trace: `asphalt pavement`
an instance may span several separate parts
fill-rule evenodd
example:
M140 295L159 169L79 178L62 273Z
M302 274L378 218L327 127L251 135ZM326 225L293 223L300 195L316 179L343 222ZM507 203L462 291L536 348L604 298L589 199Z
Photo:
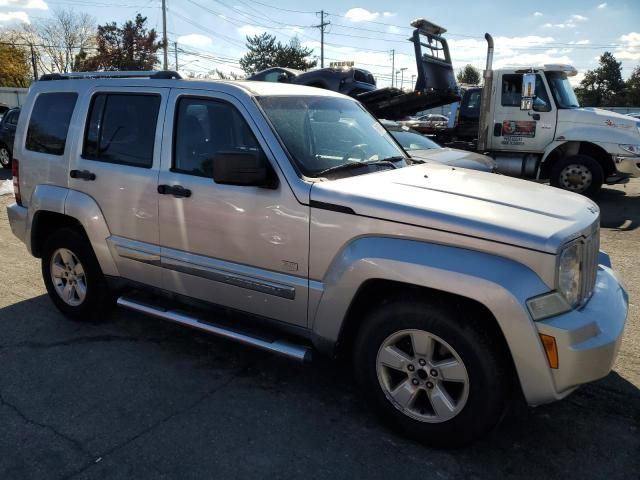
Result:
M0 479L234 478L383 479L421 478L434 479L542 478L625 479L637 478L640 464L640 180L627 185L605 188L597 200L602 209L602 248L608 251L630 290L632 306L618 361L609 377L583 387L561 402L536 408L515 406L495 432L470 448L448 451L430 449L388 431L367 408L367 401L359 396L347 366L322 359L311 364L300 364L136 313L117 310L108 322L97 324L74 323L62 317L49 301L40 276L40 264L10 232L5 209L13 198L0 196Z

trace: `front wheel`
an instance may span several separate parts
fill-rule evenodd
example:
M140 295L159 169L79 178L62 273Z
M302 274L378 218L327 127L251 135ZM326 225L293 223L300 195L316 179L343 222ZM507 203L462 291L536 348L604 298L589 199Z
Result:
M365 396L391 427L405 435L435 447L456 447L472 442L492 429L502 417L508 403L509 381L508 370L497 341L485 333L478 318L463 318L457 309L415 301L394 301L379 308L367 318L357 338L354 353L354 367Z
M596 160L589 156L580 154L563 158L556 162L551 169L551 177L550 182L552 186L567 190L587 196L591 196L599 191L604 181L604 173L602 167Z
M98 262L89 242L81 231L65 228L54 232L46 241L43 252L42 261L42 273L44 282L51 300L63 314L75 320L88 322L102 319L112 306L111 296Z
M4 146L0 146L0 167L7 169L11 168L11 156L9 151L8 148Z

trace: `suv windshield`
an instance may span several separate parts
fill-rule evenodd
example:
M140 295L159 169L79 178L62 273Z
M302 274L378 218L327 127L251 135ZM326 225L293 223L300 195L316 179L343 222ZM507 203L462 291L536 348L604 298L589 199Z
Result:
M578 108L580 106L576 96L565 72L553 71L555 72L545 72L546 77L558 108L563 109Z
M318 177L328 170L333 171L343 165L359 163L361 164L401 160L406 157L404 153L382 125L357 103L350 99L320 96L275 96L257 98L260 104L295 162L304 175L311 177ZM357 173L367 173L369 169L353 169Z

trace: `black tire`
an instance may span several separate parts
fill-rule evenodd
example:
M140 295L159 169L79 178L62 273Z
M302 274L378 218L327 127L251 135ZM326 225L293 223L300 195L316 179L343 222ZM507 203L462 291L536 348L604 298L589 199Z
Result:
M43 278L48 293L55 306L67 317L74 320L84 322L96 322L104 319L113 306L113 297L110 292L96 257L85 234L81 230L72 228L64 228L56 231L47 238L44 245L41 265ZM56 290L51 273L52 258L59 249L65 249L73 253L82 266L86 294L79 305L70 305L63 300Z
M8 148L4 145L0 145L0 167L7 169L11 169L12 164L11 157L12 159L11 154ZM4 159L8 159L8 161L6 160L2 160Z
M464 320L462 313L455 308L411 300L397 300L386 304L375 310L365 319L356 339L353 362L356 376L365 398L382 417L391 428L408 437L437 448L452 448L469 444L493 429L501 419L509 403L511 387L508 365L498 341L486 332L486 328L471 322L483 322L477 318ZM453 347L463 363L468 375L468 394L458 413L450 419L437 423L428 423L409 416L396 407L387 396L378 378L377 361L379 349L390 336L397 332L410 329L422 330L438 337Z
M602 167L598 161L587 155L581 154L562 158L555 163L552 168L550 182L552 186L584 195L589 197L595 195L600 189L604 181L604 172ZM573 165L579 166L572 172L567 168ZM584 175L587 169L591 177L589 182L589 175ZM567 175L573 175L574 180L567 178ZM583 181L586 183L577 183Z

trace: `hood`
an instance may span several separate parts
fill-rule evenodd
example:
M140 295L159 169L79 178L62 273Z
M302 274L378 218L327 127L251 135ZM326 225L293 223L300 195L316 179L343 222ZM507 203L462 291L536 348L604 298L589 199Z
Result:
M583 137L588 129L589 140L596 141L616 143L640 143L640 121L629 116L616 113L611 111L595 108L576 108L574 109L564 109L558 111L558 129L556 133L557 136L567 135L567 139L572 139L572 131L579 131Z
M491 157L473 152L449 148L436 149L413 150L408 151L411 157L420 160L435 162L460 168L464 168L488 172L492 172L496 170L496 162Z
M499 175L453 168L435 164L424 164L316 183L311 190L311 200L326 203L351 207L355 214L481 238L554 254L566 242L592 231L599 218L597 205L586 198L560 189ZM371 232L385 234L390 232Z

